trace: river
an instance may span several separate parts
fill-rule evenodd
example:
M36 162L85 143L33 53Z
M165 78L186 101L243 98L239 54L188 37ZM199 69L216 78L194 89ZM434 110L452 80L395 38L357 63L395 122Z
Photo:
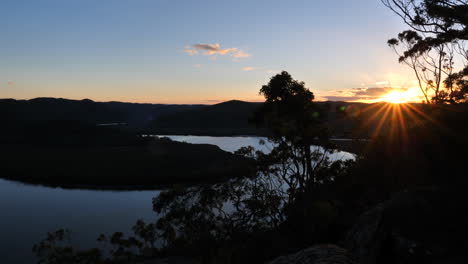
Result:
M158 195L160 191L112 191L54 188L37 185L29 185L0 179L0 263L12 264L35 263L35 258L31 250L34 244L45 238L47 232L62 228L66 228L72 231L72 244L79 246L92 246L100 233L110 234L116 231L129 232L137 219L153 220L156 216L152 209L151 199ZM258 149L268 152L272 148L271 144L259 145L259 137L220 137L198 136L166 136L174 140L192 143L205 143L219 146L223 150L232 152L243 146L251 145ZM331 159L346 159L353 158L352 154L344 152L331 154Z

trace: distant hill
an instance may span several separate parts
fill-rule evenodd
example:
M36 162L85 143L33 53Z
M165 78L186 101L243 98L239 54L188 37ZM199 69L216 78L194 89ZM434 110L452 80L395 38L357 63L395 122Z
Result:
M233 135L267 135L268 131L264 128L257 127L248 121L254 116L255 111L260 107L262 103L245 102L236 100L232 100L214 105L204 106L199 108L183 110L172 114L162 115L155 120L154 131L160 134L181 134L204 135L222 135L226 136ZM351 137L352 129L355 125L353 120L342 113L351 108L358 109L365 108L369 104L342 102L317 102L323 109L328 118L332 134L337 137Z
M262 103L233 100L213 105L182 105L146 104L115 102L95 102L89 99L79 100L73 100L58 98L37 98L28 100L0 99L0 120L2 127L0 134L13 134L19 131L34 131L34 127L40 126L45 131L44 124L60 124L55 121L73 121L94 126L99 125L112 125L133 133L164 134L184 134L221 136L244 135L268 135L267 129L257 127L249 121ZM350 137L359 119L364 120L375 111L363 111L364 108L370 108L371 104L341 102L317 102L325 111L333 137ZM369 129L376 125L371 125Z
M249 122L255 112L261 105L261 103L244 102L236 100L233 100L213 105L209 105L193 109L185 110L161 116L155 120L154 131L160 134L181 134L204 135L257 135L266 133L266 129L257 128Z
M95 125L116 123L125 124L128 129L134 131L144 131L153 124L154 119L161 115L178 112L178 111L194 109L203 105L176 105L154 104L145 104L114 102L95 102L89 99L79 100L73 100L58 98L36 98L28 100L0 99L0 120L4 126L24 124L41 123L48 121L66 120L67 121L78 121Z

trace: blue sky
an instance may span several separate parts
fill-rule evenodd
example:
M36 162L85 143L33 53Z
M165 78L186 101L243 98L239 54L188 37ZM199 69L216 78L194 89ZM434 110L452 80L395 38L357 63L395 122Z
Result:
M386 44L387 40L406 28L398 17L383 6L379 0L278 1L274 0L226 1L134 0L1 0L0 5L0 98L60 97L77 99L88 98L99 101L117 100L122 101L161 103L211 103L230 99L259 100L258 90L273 75L282 70L290 72L294 78L305 82L319 99L336 98L353 88L372 87L380 85L410 87L414 78L409 70L397 62L397 57Z

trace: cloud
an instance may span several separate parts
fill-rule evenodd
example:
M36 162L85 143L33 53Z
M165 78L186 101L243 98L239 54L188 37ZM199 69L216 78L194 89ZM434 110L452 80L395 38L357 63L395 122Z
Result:
M8 81L7 84L7 85L11 86L15 84L16 83L12 81Z
M221 49L220 44L216 43L217 44L196 44L191 47L197 50L200 50L206 52L203 54L208 55L213 55L217 54L222 55L226 55L226 54L238 52L238 50L237 48L233 48Z
M374 84L376 85L388 85L391 83L387 81L379 81Z
M231 55L235 60L238 60L251 57L251 54L245 52L241 50L236 52Z
M198 54L200 52L197 50L191 49L187 47L182 51L184 52L191 56Z
M352 101L369 100L374 100L378 98L374 98L372 99L366 98L354 96L321 96L330 101Z
M321 96L324 98L331 101L367 101L367 102L379 100L384 96L392 92L407 92L409 88L393 87L373 87L371 88L354 88L346 90L341 90L333 92L329 95Z
M200 68L204 65L200 64L195 64L194 67L199 68Z
M362 90L362 88L354 93L357 96L371 96L375 97L375 96L379 97L389 93L392 92L396 91L401 92L409 90L407 88L403 88L385 87L380 87L378 88L369 88Z
M234 60L238 60L247 58L251 57L251 54L237 48L221 48L221 45L219 43L211 44L205 44L199 43L201 44L195 44L191 46L186 46L183 52L184 52L191 56L199 54L216 58L216 55L227 55L231 56Z
M252 71L260 68L256 67L243 67L242 70L247 71Z

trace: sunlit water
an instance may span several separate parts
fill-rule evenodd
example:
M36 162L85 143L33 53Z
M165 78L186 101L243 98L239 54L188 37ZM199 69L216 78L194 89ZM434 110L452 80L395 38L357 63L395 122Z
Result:
M255 149L260 150L266 153L269 153L273 147L273 144L267 141L267 138L263 137L221 137L199 136L163 136L169 138L175 141L179 141L198 144L211 144L219 146L223 150L233 152L237 150L242 147L249 146L253 146ZM354 155L348 152L339 151L328 155L331 160L338 160L355 159ZM262 140L266 143L263 145L259 144L260 140ZM320 147L312 147L316 149ZM348 140L346 139L340 139L343 140Z
M96 241L97 236L102 233L110 234L115 231L130 232L131 228L137 219L152 220L157 217L153 211L151 202L152 198L158 195L160 191L108 191L53 188L35 185L28 185L0 179L0 263L35 263L35 258L31 249L34 244L45 238L46 232L53 231L62 228L66 228L72 231L72 244L87 247L98 245ZM192 143L202 143L218 145L223 150L232 152L243 146L251 145L266 152L271 151L271 144L259 145L260 137L219 137L197 136L167 136L174 140ZM352 154L344 152L331 154L331 159L346 159L353 158Z

